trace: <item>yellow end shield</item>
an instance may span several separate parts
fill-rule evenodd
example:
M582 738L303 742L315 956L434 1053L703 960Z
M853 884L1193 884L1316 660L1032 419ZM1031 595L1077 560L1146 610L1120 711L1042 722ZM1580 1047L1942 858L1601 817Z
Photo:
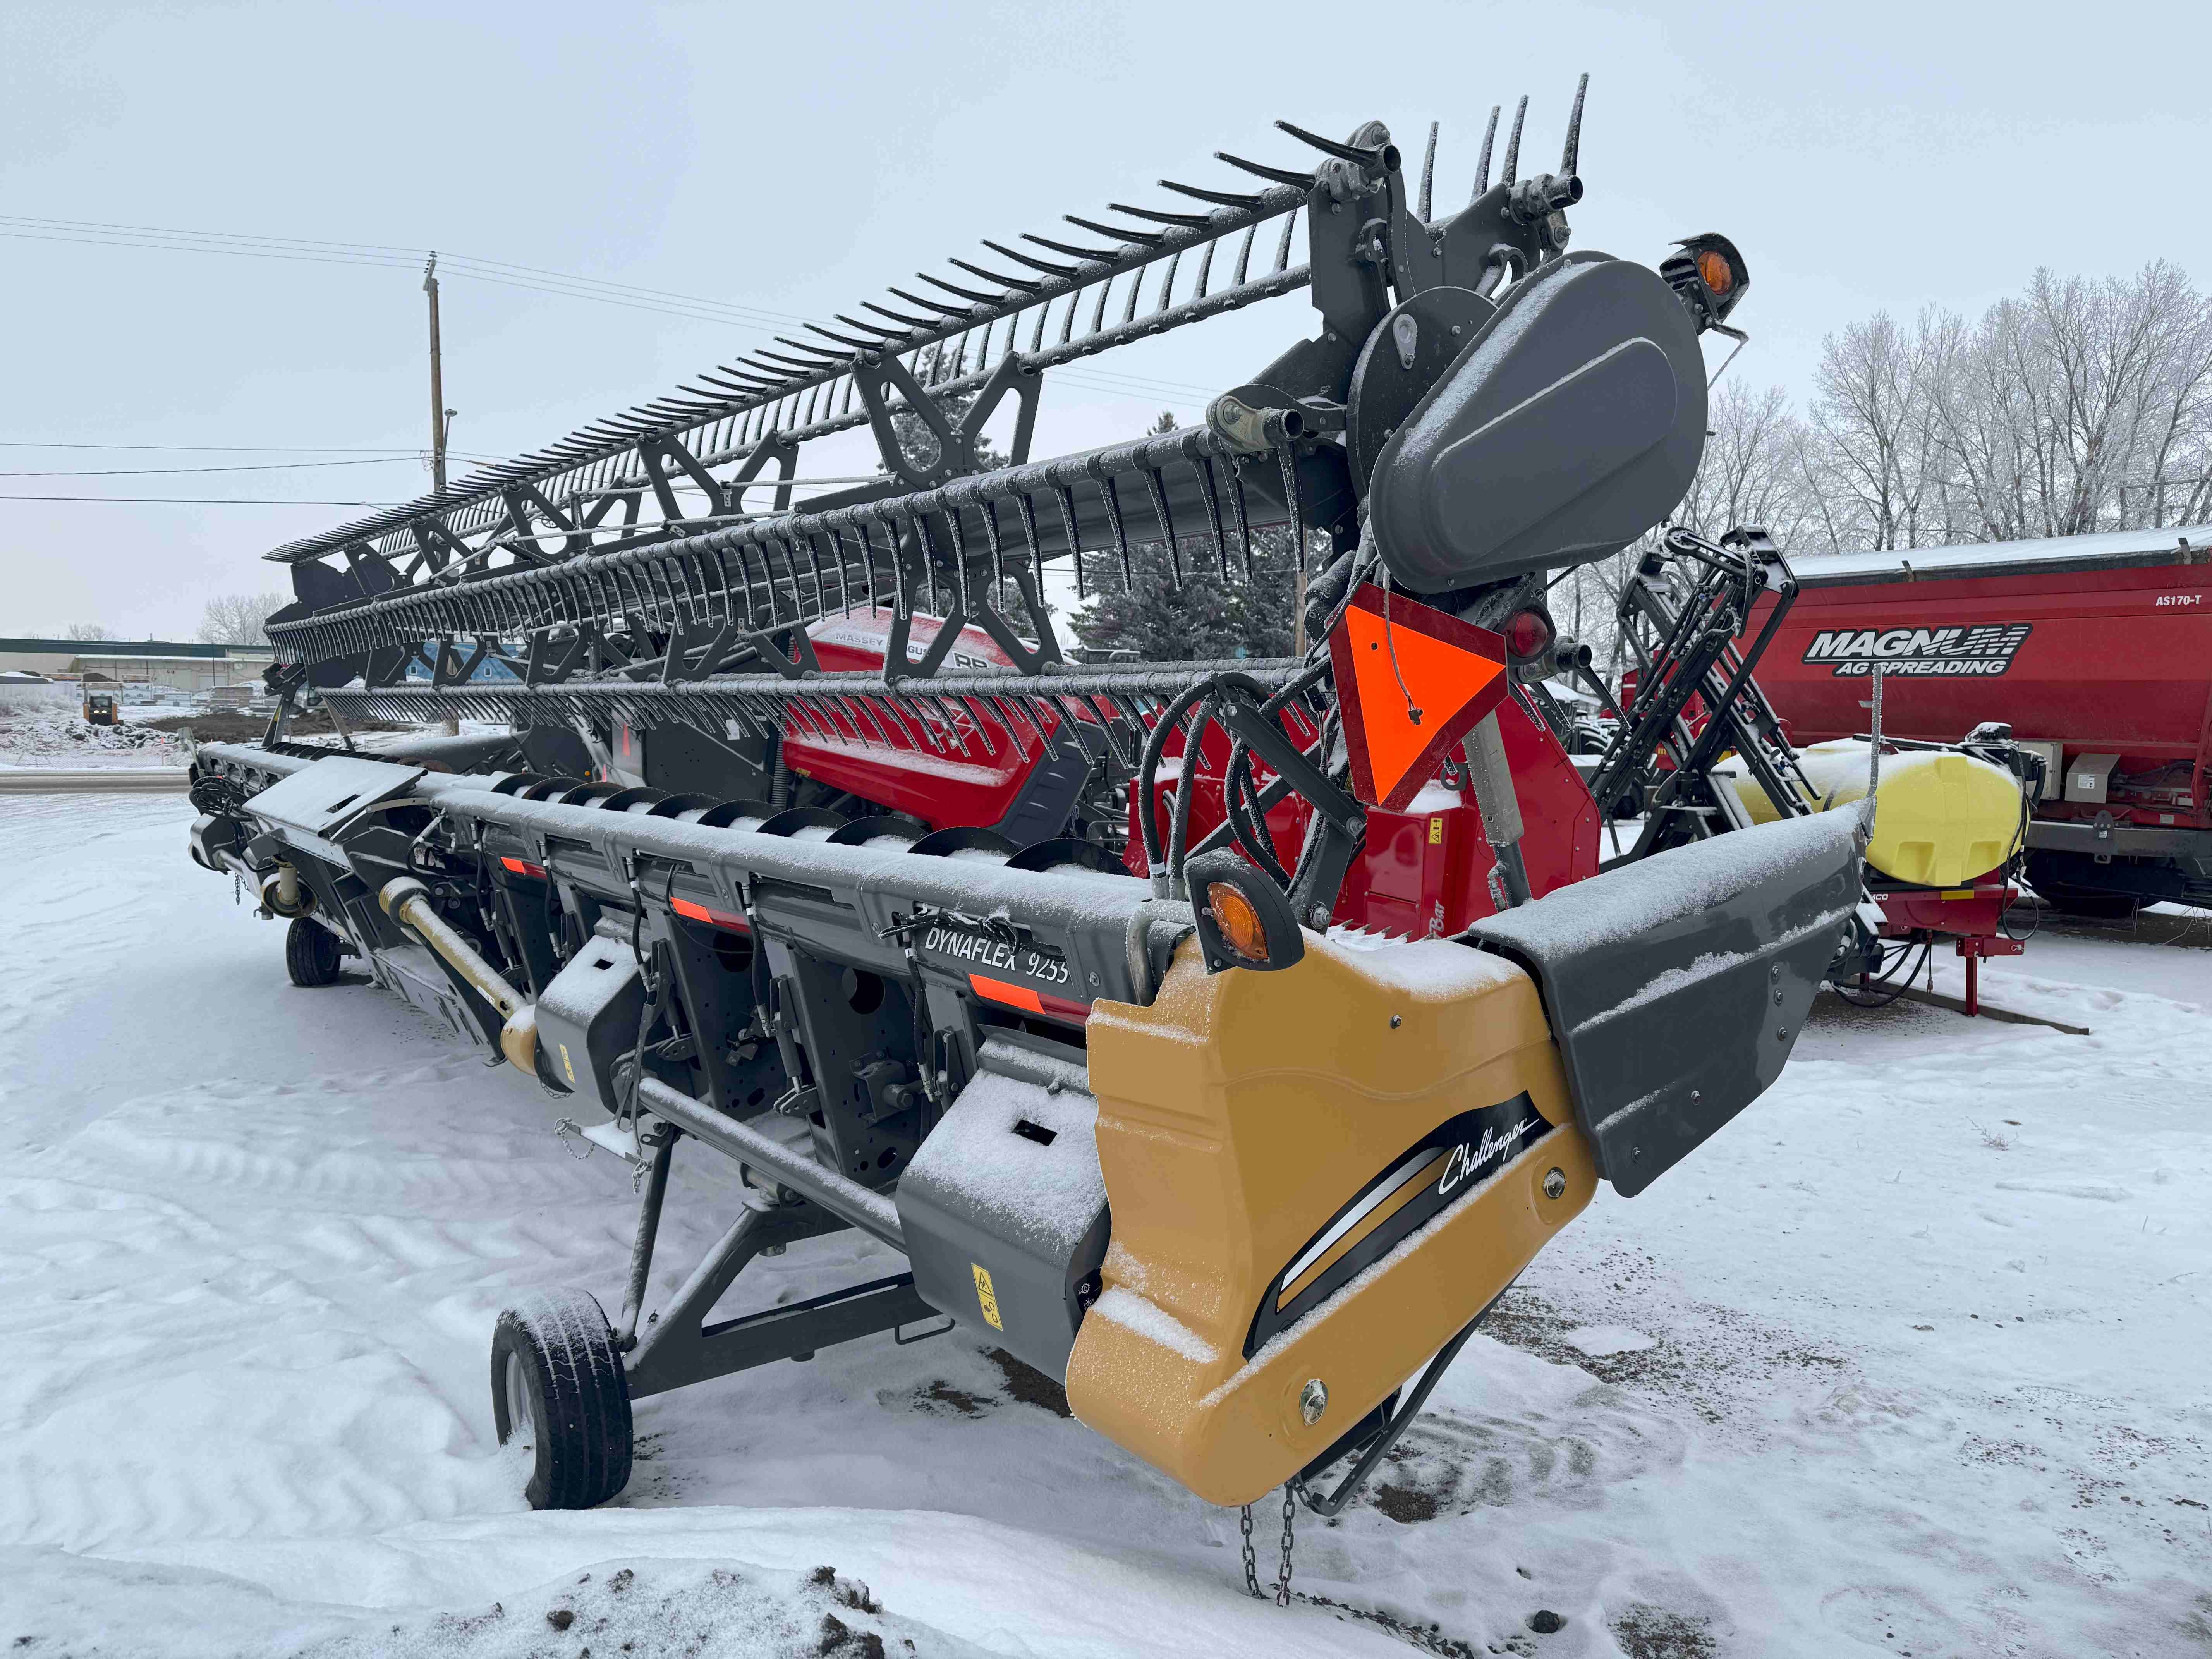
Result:
M1215 1504L1248 1503L1290 1478L1344 1436L1489 1303L1592 1194L1596 1179L1534 982L1513 963L1445 940L1359 951L1310 937L1304 960L1284 972L1207 974L1188 941L1151 1007L1099 1002L1089 1027L1090 1078L1098 1101L1097 1141L1114 1228L1099 1296L1078 1334L1066 1378L1076 1416Z

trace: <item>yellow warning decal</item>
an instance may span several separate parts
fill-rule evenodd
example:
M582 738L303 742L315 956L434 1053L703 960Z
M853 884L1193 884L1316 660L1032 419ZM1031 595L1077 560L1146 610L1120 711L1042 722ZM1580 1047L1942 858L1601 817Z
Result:
M990 1273L982 1265L971 1263L981 1311L985 1320L994 1328L1003 1332L1003 1326Z
M1943 901L1971 899L1975 896L1975 889L1942 890L1939 896Z
M574 1066L565 1043L556 1044L559 1049L564 1070L571 1085L575 1085L576 1079Z
M1444 820L1439 817L1431 817L1429 824L1428 842L1431 846L1442 844L1443 838L1443 827Z

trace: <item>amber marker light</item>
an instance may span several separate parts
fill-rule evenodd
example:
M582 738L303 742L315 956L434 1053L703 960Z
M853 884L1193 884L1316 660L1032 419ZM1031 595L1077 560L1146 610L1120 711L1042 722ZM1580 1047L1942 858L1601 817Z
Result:
M1708 248L1698 253L1696 264L1700 278L1709 290L1717 297L1725 297L1735 287L1735 275L1725 256L1718 249Z
M1226 882L1209 883L1206 891L1208 908L1219 930L1224 943L1249 962L1264 963L1269 955L1264 925L1250 899L1237 887Z

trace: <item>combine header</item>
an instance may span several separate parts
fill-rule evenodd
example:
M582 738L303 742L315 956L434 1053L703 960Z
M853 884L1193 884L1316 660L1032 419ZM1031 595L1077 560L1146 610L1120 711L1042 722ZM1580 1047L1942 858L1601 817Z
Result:
M1432 210L1433 133L1417 192L1379 122L1339 142L1284 125L1316 165L1227 161L1260 189L1165 185L1178 203L1006 242L556 446L404 509L283 550L300 599L272 623L283 703L266 743L201 751L194 857L254 884L301 985L330 983L346 956L562 1097L588 1137L641 1172L637 1239L615 1317L582 1291L550 1292L501 1316L491 1346L496 1429L533 1447L532 1503L581 1507L623 1489L634 1400L943 1314L1064 1384L1078 1418L1212 1502L1244 1505L1279 1486L1333 1515L1359 1489L1487 1309L1603 1181L1637 1194L1759 1096L1782 1067L1859 901L1860 814L1805 817L1671 848L1599 875L1597 811L1527 690L1560 652L1540 602L1547 574L1617 551L1661 520L1698 466L1707 417L1700 332L1724 326L1748 274L1723 238L1693 237L1656 269L1569 246L1581 96L1558 172L1521 175L1519 112L1493 185L1488 139L1468 206ZM1300 291L1308 329L1192 427L1052 460L1028 454L1042 377L1057 364ZM1077 580L1306 583L1303 654L1229 662L1070 663L1041 599L1055 562ZM848 1226L898 1251L905 1270L801 1303L717 1319L714 1310L754 1257ZM670 1164L684 1145L742 1166L745 1199L723 1237L646 1319ZM338 717L495 721L502 732L360 754L286 743L284 711L310 695ZM865 424L880 448L880 478L796 503L800 446ZM983 422L1015 398L1010 459L988 453Z

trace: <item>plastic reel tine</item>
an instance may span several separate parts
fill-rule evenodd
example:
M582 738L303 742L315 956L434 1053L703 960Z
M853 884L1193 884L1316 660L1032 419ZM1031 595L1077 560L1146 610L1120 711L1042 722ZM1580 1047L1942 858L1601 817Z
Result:
M910 698L903 690L888 687L881 700L882 709L898 721L900 731L907 745L917 749L928 746L929 739L927 729Z
M865 714L867 726L875 732L877 739L887 746L895 746L895 741L878 717L876 696L872 694L858 696L854 700L856 708L856 729L859 718Z
M1026 693L1008 693L994 696L994 701L1001 708L1010 735L1017 734L1016 720L1025 724L1036 738L1042 748L1048 751L1056 746L1045 726L1038 699Z
M1169 567L1175 586L1179 592L1182 579L1178 538L1174 527L1163 479L1158 470L1147 468L1145 474L1150 500L1162 531Z
M965 261L954 258L947 261L969 273L1001 284L1006 292L992 295L969 290L923 272L916 272L919 279L951 294L980 305L996 307L1004 304L1014 290L1035 293L1039 285L1018 279L1011 279L981 270Z
M1125 591L1133 592L1135 580L1131 557L1131 552L1113 475L1109 474L1097 482L1109 520L1109 532L1118 556L1125 583Z
M1249 258L1255 244L1258 226L1256 222L1247 228L1238 255L1235 275L1235 286L1243 287L1248 280Z
M847 699L841 694L832 691L807 693L811 706L829 735L842 745L849 747L858 740L858 732L846 706Z
M1510 185L1517 181L1518 155L1528 100L1528 95L1524 94L1520 99L1504 157L1500 183Z
M1121 250L1114 248L1103 250L1090 249L1064 243L1030 233L1020 233L1021 239L1083 262L1098 264L1109 264L1122 258Z
M951 550L955 564L957 598L963 618L972 613L969 574L969 561L962 509L957 506L949 506L945 510L952 544Z
M1432 209L1432 188L1436 154L1440 123L1433 120L1430 125L1425 148L1419 188L1418 210L1419 218L1425 222L1431 219Z
M1180 228L1204 229L1211 222L1208 216L1167 212L1114 202L1109 204L1109 210L1131 217Z
M1067 222L1124 244L1151 249L1157 249L1164 246L1164 234L1097 222L1074 215L1063 215Z
M907 588L905 562L899 544L898 528L896 525L885 520L893 585L894 617L902 618L910 617L911 607Z
M825 580L817 541L812 532L806 532L802 538L805 546L815 591L815 607L817 614L826 613L828 606Z
M1026 492L1018 492L1014 497L1037 593L1042 596L1044 590L1043 557L1037 532L1033 498Z
M1009 719L996 696L980 697L964 694L962 701L971 721L976 738L987 759L995 755L1000 745L993 740L994 726L1005 736L1008 747L1012 744L1013 734Z
M1021 265L1047 276L1071 279L1078 274L1078 267L1040 260L1012 249L988 239L983 239L983 246Z
M1229 495L1235 524L1235 535L1240 546L1245 577L1248 582L1255 579L1254 536L1249 520L1243 477L1243 461L1232 456L1228 462L1231 476Z
M1208 240L1205 245L1193 299L1203 299L1208 294L1212 265L1217 250L1222 239L1217 237Z
M1199 200L1225 207L1248 211L1255 210L1262 205L1265 198L1261 195L1223 191L1194 186L1167 179L1157 181L1161 188Z
M1080 547L1072 486L1054 483L1048 486L1067 542L1069 555L1075 565L1079 597L1083 597L1084 586Z
M852 608L850 585L850 561L847 555L842 536L832 531L832 547L839 575L841 613L849 617Z
M995 610L1002 610L1006 580L1000 530L996 514L995 500L987 499L981 502L981 513L992 574L992 607Z
M867 580L867 594L869 609L872 612L880 608L879 602L875 553L866 520L862 520L856 525L861 545L861 559Z
M1225 582L1232 578L1229 541L1222 513L1219 481L1213 456L1201 454L1190 462L1200 490L1206 517L1207 532L1214 549L1219 574Z
M1304 189L1311 189L1316 180L1311 171L1303 173L1252 162L1226 152L1216 151L1215 158L1236 168L1273 183Z
M1578 167L1579 140L1586 95L1589 80L1589 72L1583 72L1580 76L1572 107L1565 144L1561 166L1561 177L1571 178L1577 175Z
M857 700L845 693L833 692L826 695L825 702L833 714L841 741L849 746L863 740L856 711Z
M1276 252L1274 275L1280 275L1287 270L1294 231L1298 222L1298 215L1285 215L1283 233Z
M1480 198L1489 187L1489 178L1492 150L1502 107L1494 105L1488 119L1479 156L1477 174L1469 199L1469 206Z

